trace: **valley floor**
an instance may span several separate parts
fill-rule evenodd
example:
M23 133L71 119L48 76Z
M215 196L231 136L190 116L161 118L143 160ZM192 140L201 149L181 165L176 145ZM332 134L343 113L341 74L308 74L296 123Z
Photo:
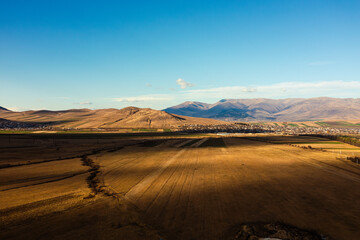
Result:
M0 174L0 239L191 239L234 239L240 225L246 223L282 223L323 234L331 239L360 239L360 166L340 158L337 153L289 145L294 139L279 137L265 138L197 136L190 138L180 137L157 139L106 138L102 139L58 139L54 146L54 140L13 139L13 143L1 136L0 161L1 165ZM298 143L325 141L310 139L297 139Z

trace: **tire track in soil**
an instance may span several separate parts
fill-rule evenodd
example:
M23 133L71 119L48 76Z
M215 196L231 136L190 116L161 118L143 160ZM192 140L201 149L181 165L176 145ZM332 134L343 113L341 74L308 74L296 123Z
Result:
M167 184L167 189L161 196L162 201L157 204L152 211L157 212L157 213L154 219L160 219L164 223L163 226L169 232L169 236L171 239L187 239L185 235L185 238L181 235L185 232L184 227L188 226L183 223L190 219L187 219L188 214L193 212L191 209L191 196L192 186L194 174L197 170L195 168L191 168L183 167L185 165L192 159L197 163L197 153L195 150L189 149L190 150L186 153L192 157L184 157L185 160L182 161L182 166L178 166L183 170L179 174L177 170L177 175L173 178L171 182ZM187 186L189 190L183 196L181 191L176 191L177 195L173 192L175 188L179 188L179 186L185 186L187 179L188 181ZM187 176L182 183L180 181L183 175ZM185 199L184 201L180 201L181 197ZM176 209L174 212L174 208Z
M169 181L177 170L178 169L173 169L171 173L167 178L165 182L161 185L161 188L157 191L156 191L157 193L153 199L148 206L147 206L145 211L148 212L149 212L149 210L155 206L152 206L156 203L161 194L161 193L165 192L164 190L168 184ZM150 189L150 186L149 187Z
M160 174L164 172L167 167L172 163L181 155L185 152L186 149L182 149L171 158L160 166L159 168L147 176L143 179L126 193L124 197L128 200L132 202L136 201L138 199L137 195L144 192L144 190L148 189L149 186L158 178Z
M320 164L328 165L328 166L339 169L340 170L344 171L360 176L360 174L359 172L355 172L351 170L344 168L328 163L312 158L312 160ZM350 165L350 164L346 166L349 167L359 170L360 169L356 166ZM304 149L302 150L315 151L319 151L316 149ZM290 144L289 147L298 148L299 148L298 146ZM294 153L293 151L293 154L300 155L300 153ZM257 140L247 139L251 141L255 141ZM324 152L332 153L333 152L327 151ZM268 143L270 144L277 145L274 143ZM285 150L281 149L279 150L283 151ZM281 144L284 145L286 144ZM287 143L286 145L288 145Z
M168 206L171 196L172 198L174 188L178 185L179 178L177 176L178 174L182 174L184 170L185 170L183 166L187 158L183 156L183 157L180 162L179 161L177 167L172 169L170 175L167 179L165 184L163 184L162 190L158 196L160 202L156 202L158 206L154 205L153 207L153 211L156 211L156 208L161 208L161 211L158 211L157 217L162 218L163 216L167 211L164 210L168 207ZM189 154L189 151L187 151L187 154ZM182 168L182 171L178 170Z
M139 166L142 164L141 161L136 162L142 157L140 156L136 157L124 158L120 159L122 160L126 159L126 162L122 164L116 165L109 170L105 170L105 171L100 173L104 186L105 184L105 178L107 175L107 180L112 183L112 186L107 186L110 188L114 190L115 191L114 189L116 189L118 185L117 177L115 176L111 176L113 172L118 171L116 170L120 169L124 171L127 169L125 167L129 168L133 168L134 167ZM116 191L120 194L125 195L126 191L122 192ZM106 166L106 169L110 168L109 167L108 163ZM110 165L112 165L115 163L117 163L117 161L115 161ZM140 181L143 179L141 178L138 180ZM137 183L133 184L136 185Z
M224 201L223 200L222 194L219 187L219 182L216 180L214 172L213 171L212 177L213 185L216 198L216 202L218 213L218 219L220 223L224 224L224 223L226 220L225 215L224 217L225 209L223 205ZM227 164L226 165L227 160L222 157L221 158L221 153L225 153L226 155L227 151L223 148L221 148L221 152L216 155L218 159L218 162L222 162L219 164L224 168Z
M182 179L183 174L185 175L184 179L180 188L178 196L175 202L176 206L180 206L181 203L185 203L184 206L179 209L175 212L174 221L170 222L169 229L173 229L177 228L175 223L184 221L185 217L184 216L186 213L190 200L189 195L189 191L185 191L185 186L191 188L191 181L189 182L190 177L195 170L191 171L191 169L187 168L183 168L182 175L181 173L180 179ZM187 158L188 161L194 158ZM196 166L194 163L195 168L196 170ZM185 183L190 182L187 184Z
M132 204L126 199L124 194L119 193L110 186L105 186L103 181L102 186L100 183L99 176L101 173L100 169L100 165L92 159L87 156L82 156L82 161L84 165L89 166L90 175L87 179L89 187L92 191L94 193L83 199L95 197L98 193L102 193L106 196L114 198L120 205L126 205L125 209L131 208L136 212L135 215L131 217L131 221L129 225L124 225L124 227L131 226L136 226L146 232L149 231L155 231L159 234L159 231L154 229L153 227L143 223L142 221L138 220L137 215L141 214L141 210L137 208L137 206ZM163 240L164 238L159 237Z
M317 159L305 157L300 155L299 153L295 153L293 152L291 153L297 156L297 160L302 162L303 163L333 174L341 177L351 181L360 182L360 172L355 172L351 170L328 163ZM286 153L284 154L289 154L283 149L279 149L281 151ZM344 171L345 172L347 173L345 175Z
M57 177L53 179L43 179L44 181L39 182L26 185L22 186L12 187L4 189L1 189L0 192L16 189L17 189L34 186L48 183L55 182L63 180L74 177L80 175L88 173L88 171L79 171L79 172L66 175L65 176Z
M75 155L71 156L64 157L60 158L52 159L48 159L37 161L23 163L17 164L8 164L4 165L2 164L0 165L0 169L6 168L10 168L23 166L39 164L50 162L66 160L74 159L92 155L102 152L107 151L117 151L127 146L132 146L140 143L133 143L131 144L130 144L122 146L115 146L100 148L91 150L83 151L86 153L79 153Z
M190 146L191 148L195 148L200 146L208 140L210 138L205 138L201 139Z
M188 218L190 214L188 213L192 213L191 208L191 200L194 194L194 191L196 191L196 189L194 189L194 179L195 175L198 170L198 168L197 167L194 169L193 169L190 182L189 183L189 191L188 198L186 204L186 208L184 216L184 220ZM200 154L196 153L195 158L195 166L196 166L198 165L199 161L199 155Z
M171 204L175 203L173 199L174 196L173 191L175 187L179 185L178 182L181 177L174 180L171 186L167 187L172 190L166 191L163 195L163 199L165 199L165 203L159 203L159 206L164 206L161 211L158 215L159 219L163 219L163 220L168 222L167 229L180 231L180 233L185 233L185 239L187 233L181 230L186 225L180 223L190 219L184 219L178 223L180 225L176 228L174 228L176 223L175 218L178 211L171 211L175 208ZM189 213L193 213L194 211L198 211L197 217L200 219L204 219L201 215L204 215L205 209L197 208L197 206L203 206L200 204L192 204L191 198L188 193L188 198L186 210L185 215ZM193 170L192 181L195 175L195 172L203 172L202 181L201 179L202 184L199 186L205 187L204 181L205 179L205 170L204 166L199 166L197 170ZM198 153L196 149L189 149L188 154L192 155L186 158L186 162L189 162L189 159L193 159L193 155ZM194 143L192 147L201 145L205 140L201 139ZM204 224L200 224L199 229L204 229ZM171 213L174 212L173 216L166 216L167 213ZM188 168L184 168L186 174L188 174ZM196 163L199 163L199 158L196 158ZM172 237L182 239L182 237L176 236ZM195 196L199 196L196 193ZM200 200L201 203L204 200ZM188 210L192 208L192 211ZM200 167L200 171L199 171L199 167Z
M183 141L180 143L174 146L174 147L179 148L187 144L188 144L193 141L193 139L190 139Z
M126 193L124 197L128 200L132 202L133 202L140 198L141 196L137 197L135 196L141 194L139 193L144 193L159 176L164 172L166 168L174 162L178 157L184 153L187 149L182 149L178 152L171 158L164 163L157 169L156 170L145 177L134 186ZM205 139L200 139L200 140L191 145L191 147L197 147L201 145L203 143L209 139L207 138L203 138Z
M179 151L169 162L169 159L165 165L166 167L165 169L163 164L160 170L150 175L149 179L144 181L146 184L141 183L139 191L134 192L139 195L136 199L132 199L132 202L149 214L148 215L155 219L161 219L165 217L164 214L168 211L164 211L169 208L169 204L172 204L173 198L178 199L182 196L174 196L174 190L181 184L180 180L184 174L187 175L186 168L183 168L186 158L182 158L182 161L177 164L177 167L171 169L171 172L166 172L169 165L174 162L175 158L177 158L185 149ZM157 194L147 206L143 207L139 204L146 193L147 192L151 193L156 192ZM162 179L161 183L157 183L156 181L159 177L165 174L169 174L164 182ZM181 178L173 177L180 172L179 168L182 168L181 174ZM205 141L201 139L193 144L200 145L198 142L202 143ZM186 183L184 178L182 185ZM176 218L176 214L172 217L172 218ZM160 202L162 198L164 201ZM160 184L162 186L156 186ZM157 188L161 188L158 191ZM188 205L189 201L188 199L187 203ZM185 213L182 215L186 215L186 211ZM195 171L192 172L194 175ZM156 191L152 190L156 189Z
M120 192L118 190L118 186L123 184L123 182L118 183L121 179L117 180L118 178L116 175L112 176L114 171L121 169L121 170L126 172L126 169L130 169L132 171L131 169L135 169L139 166L143 166L143 165L142 161L137 161L142 158L144 153L151 154L154 152L150 149L152 148L146 148L142 147L134 154L132 153L130 157L128 156L123 157L119 160L117 157L109 163L107 162L105 163L106 167L104 171L101 171L100 175L101 175L103 183L104 186L105 184L105 176L107 176L107 181L111 182L111 187L110 185L106 185L107 188L111 189L119 195L125 196L126 193L132 188L142 181L147 175L142 175L137 177L137 181L136 182L132 184L132 186L127 189ZM112 166L116 164L114 167L110 168L109 169L109 165ZM131 179L126 179L127 181L131 181ZM164 150L160 152L167 152ZM126 161L123 164L122 161Z
M344 169L339 167L334 166L330 164L324 163L324 162L313 159L310 159L316 162L311 162L304 160L301 161L305 163L306 164L312 166L327 172L341 177L351 181L354 181L360 183L360 178L346 174L345 174L342 172L336 171L332 169L331 168L337 168L342 170L339 171L344 171L349 172ZM330 169L328 166L330 166ZM323 165L328 165L326 166Z
M158 204L161 209L159 212L159 219L168 220L166 219L171 219L171 221L163 221L167 223L165 227L167 229L171 229L171 223L175 223L174 222L177 211L171 211L175 208L176 209L173 205L175 203L174 198L176 198L176 194L180 193L176 191L182 176L186 170L187 169L183 167L188 159L187 157L183 158L179 165L174 169L174 173L176 173L169 180L167 184L167 189L169 190L164 191L162 199L164 199L165 200L163 204ZM182 171L178 170L181 169ZM179 205L174 205L177 206Z
M2 215L6 215L22 211L22 212L39 207L46 205L54 204L59 202L63 201L77 197L77 195L73 193L67 193L69 194L54 197L47 199L29 203L18 206L8 208L0 210L0 214Z

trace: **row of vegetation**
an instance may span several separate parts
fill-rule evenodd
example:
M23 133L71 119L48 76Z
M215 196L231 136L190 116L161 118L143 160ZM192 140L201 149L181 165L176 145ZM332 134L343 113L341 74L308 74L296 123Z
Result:
M347 160L349 160L357 164L360 164L360 157L355 156L353 157L347 157Z
M0 130L0 134L25 134L32 133L35 131L29 130Z
M326 138L332 140L333 140L345 143L355 146L360 147L360 136L352 136L334 135L327 135L320 134L316 135L302 135L305 136L317 137ZM338 144L335 142L326 142L326 144Z
M318 121L314 123L322 127L326 127L343 128L358 128L360 127L360 123L352 123L344 121L336 121L324 122Z
M352 145L360 147L360 138L348 136L344 136L328 135L330 136L325 136L330 139L335 140Z

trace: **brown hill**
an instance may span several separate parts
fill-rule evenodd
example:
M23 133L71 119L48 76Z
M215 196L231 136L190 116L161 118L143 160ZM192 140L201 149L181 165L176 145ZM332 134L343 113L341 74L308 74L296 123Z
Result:
M21 122L25 124L50 124L57 127L66 128L178 128L185 125L196 124L202 125L219 124L224 124L224 122L217 120L190 117L186 117L168 113L162 111L145 108L128 107L121 109L101 109L97 110L83 109L75 109L60 111L51 111L47 110L18 112L6 111L0 111L0 118L12 121Z
M356 99L348 98L344 99L332 98L327 98L322 98L306 99L296 103L285 109L279 112L275 113L276 119L280 121L297 120L315 120L319 119L324 120L339 120L360 119L360 99Z

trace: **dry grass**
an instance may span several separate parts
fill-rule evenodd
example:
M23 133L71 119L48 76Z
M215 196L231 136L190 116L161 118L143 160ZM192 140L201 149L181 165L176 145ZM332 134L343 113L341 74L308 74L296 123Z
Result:
M115 151L102 151L86 156L99 166L96 176L98 187L116 193L115 196L109 197L100 193L89 199L90 190L87 183L88 173L81 173L89 167L83 166L80 158L48 162L0 169L0 207L2 224L0 236L3 239L65 239L160 239L160 235L165 239L231 239L236 236L229 234L229 230L248 222L280 222L303 229L308 229L323 233L335 239L360 239L360 206L357 202L360 197L360 167L350 162L337 159L336 154L291 146L286 143L324 141L309 137L293 138L269 137L265 140L276 143L266 143L262 137L252 140L239 137L211 139L196 147L202 139L198 135L198 139L171 138L140 144L143 140L137 140L139 144L125 147ZM32 162L37 158L35 149L20 148L18 155L8 151L8 160L12 165L14 155L25 162L26 156L19 157L30 149ZM74 156L89 151L92 139L77 139L77 144L83 144L87 146L78 151L73 147ZM129 145L124 139L112 139L102 145L104 148ZM48 157L44 147L38 150L40 159L47 159L55 156L50 147ZM63 139L61 144L68 146L74 143L72 139ZM19 146L26 146L26 139L19 139ZM93 148L98 149L98 145L92 141ZM2 161L6 164L6 157L2 155ZM13 149L10 145L2 150Z
M348 157L353 157L360 156L360 147L355 146L345 143L324 138L318 137L296 136L280 136L274 137L273 136L269 137L257 138L260 140L278 144L290 144L294 146L300 147L311 148L315 150L319 150L324 151L335 154L337 158L341 158L345 159Z
M122 109L101 109L97 110L83 109L76 109L61 111L45 111L47 110L35 111L16 112L8 111L0 111L0 117L8 120L20 122L45 123L51 123L52 126L66 128L104 128L116 129L123 128L145 128L176 129L187 124L200 124L204 125L217 124L229 124L223 121L205 118L199 118L175 115L176 114L170 114L163 111L155 110L148 108L127 107Z

